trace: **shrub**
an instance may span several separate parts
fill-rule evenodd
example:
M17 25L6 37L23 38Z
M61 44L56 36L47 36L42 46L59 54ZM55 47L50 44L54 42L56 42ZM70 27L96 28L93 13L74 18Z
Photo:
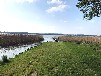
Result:
M2 58L2 62L4 63L8 62L7 55L3 55Z
M79 41L76 41L76 44L81 44L83 42Z

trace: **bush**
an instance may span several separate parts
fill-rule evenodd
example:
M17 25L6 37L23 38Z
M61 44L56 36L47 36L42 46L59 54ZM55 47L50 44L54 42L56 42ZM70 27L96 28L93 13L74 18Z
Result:
M8 62L7 55L3 55L2 57L2 61L3 63L7 63Z
M79 41L76 41L76 44L81 44L83 42Z

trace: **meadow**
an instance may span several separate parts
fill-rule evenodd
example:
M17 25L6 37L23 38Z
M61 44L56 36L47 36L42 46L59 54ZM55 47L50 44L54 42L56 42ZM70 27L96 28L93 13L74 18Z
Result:
M24 52L24 53L17 56L13 59L10 59L8 63L0 63L0 76L101 76L101 50L97 50L93 48L99 47L91 44L79 44L72 42L46 42L41 45L37 47L33 48L28 51Z

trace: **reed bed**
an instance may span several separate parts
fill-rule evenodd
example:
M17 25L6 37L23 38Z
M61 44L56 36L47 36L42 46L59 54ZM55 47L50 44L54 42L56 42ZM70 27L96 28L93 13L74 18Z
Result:
M95 36L62 36L58 37L59 42L60 41L67 42L75 42L79 44L83 43L90 44L101 44L101 37Z
M40 42L44 40L45 39L41 36L37 35L0 35L0 46L2 47L15 46L26 44L31 44L36 42Z

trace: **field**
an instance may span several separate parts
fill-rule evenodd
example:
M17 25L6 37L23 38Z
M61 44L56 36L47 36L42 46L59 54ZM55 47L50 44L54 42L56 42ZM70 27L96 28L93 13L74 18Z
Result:
M101 76L101 50L99 50L93 49L97 47L97 46L89 44L78 44L71 42L46 42L39 46L31 49L32 50L27 51L20 55L15 57L14 59L10 59L8 63L1 63L0 66L0 76Z

